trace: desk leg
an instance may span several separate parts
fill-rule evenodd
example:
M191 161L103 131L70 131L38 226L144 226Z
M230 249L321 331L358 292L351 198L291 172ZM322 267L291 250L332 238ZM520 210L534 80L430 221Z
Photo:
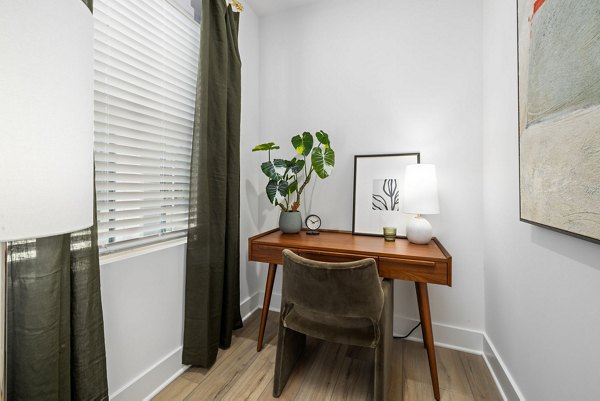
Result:
M420 307L420 315L425 346L427 350L433 389L435 399L439 401L440 397L439 385L433 337L429 302L427 286L427 283L417 282L416 285L418 299Z
M275 277L276 274L277 264L270 263L268 273L265 290L263 306L260 323L258 339L257 348L257 352L261 352L263 341L268 314Z
M422 311L421 300L419 296L418 284L419 283L415 282L415 286L417 298L419 315L421 318L422 314ZM421 320L421 329L422 333L423 343L424 348L426 348L425 341L425 331L424 326L422 322L422 317Z

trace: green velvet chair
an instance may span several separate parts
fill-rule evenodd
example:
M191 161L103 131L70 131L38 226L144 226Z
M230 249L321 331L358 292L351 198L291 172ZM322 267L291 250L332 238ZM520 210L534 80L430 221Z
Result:
M374 349L374 383L373 400L382 401L386 399L389 385L390 357L392 353L393 293L393 280L380 280L374 259L365 259L353 262L337 263L319 262L303 258L288 250L284 250L282 298L274 379L273 397L280 396L293 369L304 349L307 335L331 342L356 346L368 347Z

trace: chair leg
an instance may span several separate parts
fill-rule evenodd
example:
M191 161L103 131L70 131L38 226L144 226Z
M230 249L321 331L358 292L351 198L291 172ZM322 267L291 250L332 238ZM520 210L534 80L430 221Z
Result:
M273 397L278 398L281 394L296 363L300 357L305 347L306 341L306 335L284 327L282 323L280 322L276 355L276 359L273 386Z
M383 281L382 286L384 293L384 306L380 320L380 340L378 345L375 349L374 374L374 388L373 401L386 401L391 379L391 359L393 343L393 280L387 279Z

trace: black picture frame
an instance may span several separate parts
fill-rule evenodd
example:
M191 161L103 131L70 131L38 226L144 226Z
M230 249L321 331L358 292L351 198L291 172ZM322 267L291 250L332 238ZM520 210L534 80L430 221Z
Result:
M401 238L405 238L405 227L407 215L401 213L402 188L399 188L400 194L400 205L398 205L398 210L390 211L393 213L398 213L398 216L381 216L381 220L365 222L364 219L367 217L372 220L372 213L381 214L376 210L371 208L371 216L368 216L369 212L365 210L366 202L374 196L372 192L370 197L363 192L367 190L365 180L372 183L374 180L373 174L367 174L365 178L365 172L360 170L362 161L372 162L371 167L376 166L378 162L382 165L389 163L398 163L398 166L391 166L384 175L389 171L397 170L399 174L394 177L398 182L403 183L404 166L410 164L416 164L420 163L420 152L409 152L405 153L375 154L354 155L353 203L352 233L356 235L376 236L383 237L383 225L397 227L397 237ZM391 213L387 210L382 213ZM372 204L372 199L367 203ZM369 187L373 190L373 184ZM390 223L386 225L384 221ZM384 179L380 176L379 180Z

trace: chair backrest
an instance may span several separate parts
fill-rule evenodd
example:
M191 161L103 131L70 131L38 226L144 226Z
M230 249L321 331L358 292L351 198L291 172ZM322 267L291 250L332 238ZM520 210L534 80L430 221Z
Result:
M314 261L303 258L286 249L283 253L284 258L282 296L282 314L294 306L331 315L368 318L374 322L378 322L384 303L384 296L375 260L370 258L352 262L336 263Z

